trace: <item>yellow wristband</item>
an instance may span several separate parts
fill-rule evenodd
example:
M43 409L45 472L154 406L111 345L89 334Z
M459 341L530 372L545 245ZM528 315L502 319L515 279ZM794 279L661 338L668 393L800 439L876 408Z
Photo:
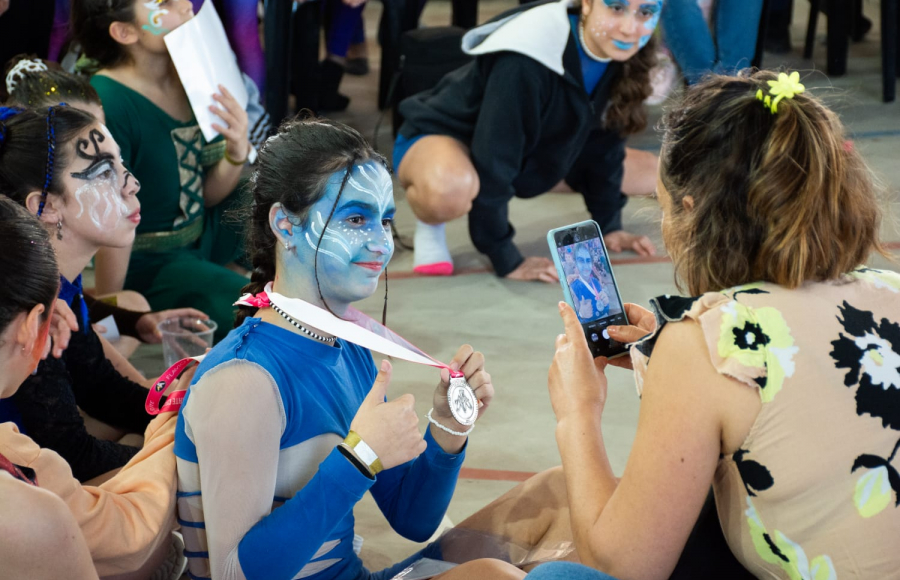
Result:
M248 157L245 157L243 161L237 161L231 158L226 147L224 155L224 159L230 164L234 166L242 166L246 164Z
M362 439L356 432L351 430L348 435L344 440L344 443L353 450L354 454L375 474L380 473L384 469L380 459L374 451Z

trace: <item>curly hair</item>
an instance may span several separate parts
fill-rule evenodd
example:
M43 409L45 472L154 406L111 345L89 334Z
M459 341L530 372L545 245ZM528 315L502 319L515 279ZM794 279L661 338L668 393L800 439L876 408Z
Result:
M865 262L872 251L888 256L878 238L881 215L875 181L860 154L846 144L844 129L837 115L808 91L781 101L775 115L756 97L758 91L769 92L768 81L778 78L773 71L744 72L736 76L713 76L687 90L681 102L668 111L662 122L664 133L659 175L671 202L663 227L664 237L674 262L677 278L693 296L760 280L793 289L808 281L835 280Z
M644 102L652 93L650 73L657 63L658 42L655 33L648 43L635 55L623 63L622 72L612 87L608 106L605 117L606 128L618 132L623 136L639 133L646 128L648 115Z

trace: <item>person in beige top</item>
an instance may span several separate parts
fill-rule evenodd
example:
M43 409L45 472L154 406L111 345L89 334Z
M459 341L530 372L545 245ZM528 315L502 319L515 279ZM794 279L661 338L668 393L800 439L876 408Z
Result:
M0 577L38 579L114 577L119 580L170 579L180 577L185 561L172 531L175 526L175 459L173 451L176 414L166 413L151 422L145 432L145 446L113 476L100 486L83 485L74 477L70 465L55 452L41 448L9 422L0 424L0 565ZM72 325L75 318L64 302L55 300L61 283L56 258L47 229L58 230L54 223L44 227L24 208L0 194L0 339L0 398L8 398L15 393L49 351L51 328L66 328L66 324L48 315L54 307L67 310ZM61 140L56 149L57 164L68 170L67 160L74 155L74 143ZM7 137L9 118L20 113L0 108L0 151ZM113 158L108 171L125 171Z
M804 89L797 76L763 71L734 77L715 76L687 90L682 102L667 114L658 188L663 235L680 283L693 298L665 296L652 300L653 313L633 304L626 307L632 326L609 328L613 338L634 344L630 360L592 360L576 315L565 303L559 305L567 333L558 337L549 383L579 560L603 573L559 563L540 567L529 578L594 578L665 579L672 572L712 484L723 532L733 554L755 577L799 579L896 578L900 575L900 453L900 275L863 266L872 252L885 253L878 240L880 213L872 178L860 155L847 143L838 117ZM607 363L634 369L642 400L637 435L621 481L612 474L601 429L605 399Z

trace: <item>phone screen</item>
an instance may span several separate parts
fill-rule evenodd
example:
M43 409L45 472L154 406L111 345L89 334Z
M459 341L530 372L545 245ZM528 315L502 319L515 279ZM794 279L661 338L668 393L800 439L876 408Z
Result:
M584 329L588 343L595 357L600 356L613 357L626 352L625 344L611 339L606 329L609 325L627 325L628 323L599 230L592 221L554 232L559 262L561 282L567 285L574 309Z

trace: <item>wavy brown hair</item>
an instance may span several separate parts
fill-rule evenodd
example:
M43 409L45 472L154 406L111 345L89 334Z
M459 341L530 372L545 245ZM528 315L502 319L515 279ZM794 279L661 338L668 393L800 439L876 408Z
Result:
M622 72L614 83L610 93L610 97L605 115L606 128L620 133L623 137L643 131L647 125L647 110L643 103L652 93L650 73L657 63L657 38L655 33L648 43L632 57L623 63Z
M844 129L836 114L808 91L780 101L775 115L755 96L758 90L769 93L768 81L777 78L774 72L762 71L731 76L714 76L688 89L680 103L667 113L663 121L664 136L659 175L672 201L664 225L664 236L674 260L677 278L694 295L758 281L770 282L793 289L809 281L835 280L862 264L873 251L887 255L877 236L881 218L874 180L861 156L846 141ZM692 196L693 206L687 209L684 197Z

